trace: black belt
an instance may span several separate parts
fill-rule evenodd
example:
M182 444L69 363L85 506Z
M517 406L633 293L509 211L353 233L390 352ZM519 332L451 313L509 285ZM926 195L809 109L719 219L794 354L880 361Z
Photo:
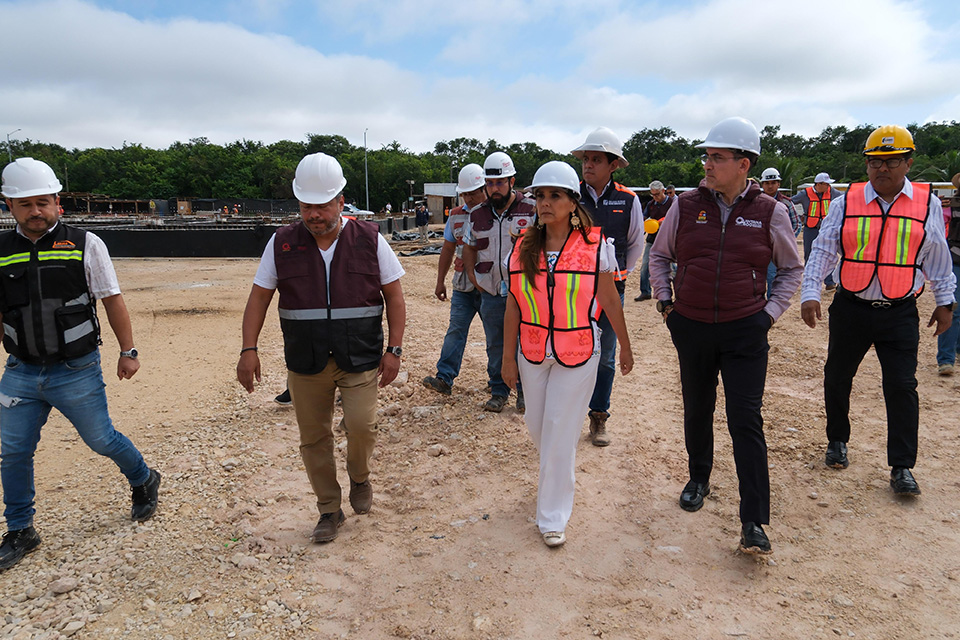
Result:
M843 298L864 306L868 306L877 309L888 309L898 307L916 300L916 296L912 295L900 299L892 300L870 300L859 297L845 289L838 288L838 295Z

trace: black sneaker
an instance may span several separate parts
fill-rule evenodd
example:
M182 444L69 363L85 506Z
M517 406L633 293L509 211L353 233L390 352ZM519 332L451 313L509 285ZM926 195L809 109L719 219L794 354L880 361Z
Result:
M423 378L422 385L437 392L448 396L452 394L452 386L438 377L428 376Z
M32 525L23 529L8 531L3 537L0 547L0 570L5 570L17 564L25 555L38 547L41 543L41 539Z
M772 553L772 549L768 538L763 530L761 525L751 522L743 523L739 546L739 550L743 553L751 555L767 555Z
M282 393L275 397L275 402L281 405L292 405L292 400L291 395L289 389L285 389Z
M131 520L140 522L148 520L155 514L158 503L158 493L161 480L161 475L154 469L150 469L150 474L147 481L143 484L138 486L132 487L132 499Z
M502 411L508 400L508 396L494 395L483 405L484 411L499 413Z

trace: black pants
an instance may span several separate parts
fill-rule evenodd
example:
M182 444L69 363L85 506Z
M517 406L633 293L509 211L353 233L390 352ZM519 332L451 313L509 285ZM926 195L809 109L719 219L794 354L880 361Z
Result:
M718 373L723 376L728 427L732 439L734 456L739 483L741 522L769 523L770 505L769 474L761 411L767 365L768 347L767 335L772 319L763 310L743 319L722 323L705 323L691 320L674 311L668 315L667 324L678 353L684 406L684 433L691 481L708 482L712 470L714 442L713 421L717 395Z
M849 415L852 380L870 345L874 346L882 371L882 384L887 416L887 457L889 466L914 467L917 458L919 411L916 372L918 358L919 320L915 298L891 308L874 308L869 303L853 301L846 292L840 292L829 307L829 339L828 354L824 369L824 391L827 420L826 430L828 441L848 442L851 429Z

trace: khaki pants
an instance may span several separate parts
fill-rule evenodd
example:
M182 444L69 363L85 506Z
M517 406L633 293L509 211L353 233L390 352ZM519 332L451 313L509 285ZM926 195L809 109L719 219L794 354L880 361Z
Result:
M306 375L288 371L288 383L300 432L300 450L308 478L317 497L319 514L336 513L341 507L341 489L338 482L332 426L336 388L340 388L347 441L347 473L354 482L365 482L370 474L369 461L375 445L377 432L377 369L356 373L344 372L331 357L324 370L317 374Z

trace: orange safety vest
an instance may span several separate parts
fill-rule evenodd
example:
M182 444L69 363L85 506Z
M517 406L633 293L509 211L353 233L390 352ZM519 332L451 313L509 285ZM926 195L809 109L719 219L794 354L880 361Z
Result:
M807 213L806 224L807 228L816 228L827 214L830 206L832 192L830 188L822 196L812 187L807 187L806 190L807 197L809 201Z
M916 271L920 268L917 259L926 234L924 226L928 216L931 191L929 183L913 183L913 199L903 196L898 197L885 215L876 199L866 204L864 198L865 183L857 183L850 186L844 199L844 208L841 232L841 252L840 283L843 288L854 293L862 292L869 286L875 274L879 281L882 295L889 300L897 300L917 293L914 288Z
M541 364L546 356L546 344L549 337L552 341L554 357L559 364L569 367L579 366L588 361L594 350L594 323L599 317L601 310L597 304L592 315L598 285L599 259L602 237L601 229L595 225L587 235L593 244L587 244L578 231L571 231L558 257L553 272L549 273L544 255L540 256L540 272L532 282L523 272L519 257L521 241L516 242L509 262L510 292L519 306L521 318L520 333L520 352L532 364Z

